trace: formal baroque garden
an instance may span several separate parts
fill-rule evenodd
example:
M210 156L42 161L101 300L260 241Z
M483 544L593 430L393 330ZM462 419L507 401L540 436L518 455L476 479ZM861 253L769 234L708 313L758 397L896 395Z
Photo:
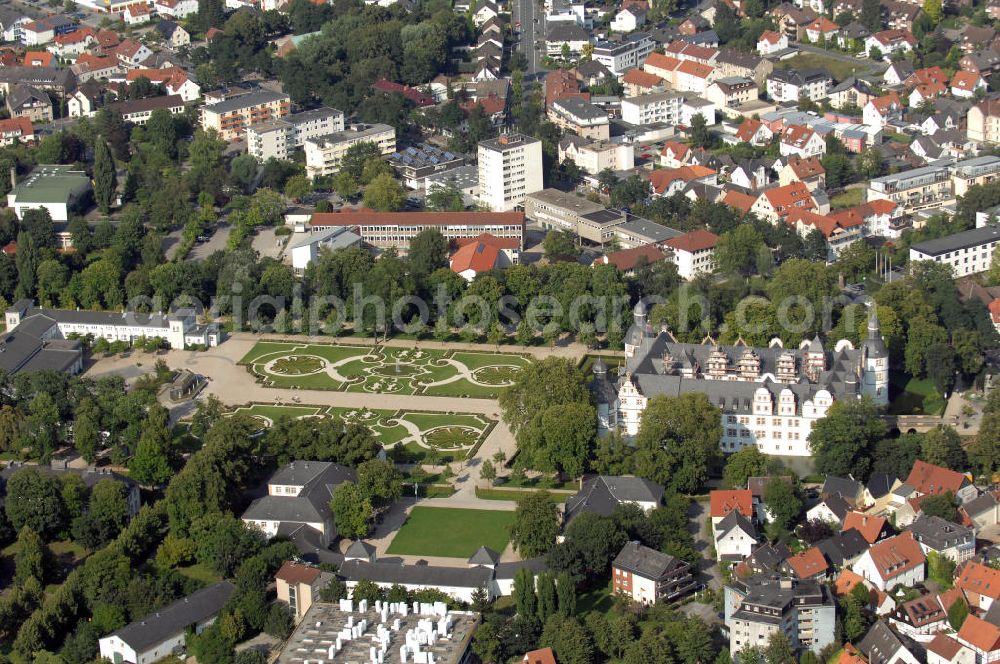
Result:
M255 403L234 410L229 413L245 413L259 423L262 432L280 418L337 417L347 422L365 424L387 450L403 451L408 460L425 461L429 453L443 462L469 458L497 423L480 414L357 408Z
M262 341L257 343L241 360L258 381L269 387L332 390L359 392L454 397L495 398L502 389L512 384L516 376L530 360L525 356L506 353L491 353L412 348L375 347Z

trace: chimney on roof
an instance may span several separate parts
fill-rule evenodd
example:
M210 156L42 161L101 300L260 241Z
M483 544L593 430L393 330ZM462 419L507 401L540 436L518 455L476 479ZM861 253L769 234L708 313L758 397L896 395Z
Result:
M17 186L16 167L11 165L9 172L10 176L11 186L13 188Z

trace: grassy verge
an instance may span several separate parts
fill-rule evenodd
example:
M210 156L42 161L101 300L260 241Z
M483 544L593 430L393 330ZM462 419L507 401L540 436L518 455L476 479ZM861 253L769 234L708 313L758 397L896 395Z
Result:
M537 492L533 491L519 491L490 488L485 489L476 487L476 497L486 500L516 501L525 496ZM550 494L555 502L559 503L563 503L573 494L562 493L554 493Z

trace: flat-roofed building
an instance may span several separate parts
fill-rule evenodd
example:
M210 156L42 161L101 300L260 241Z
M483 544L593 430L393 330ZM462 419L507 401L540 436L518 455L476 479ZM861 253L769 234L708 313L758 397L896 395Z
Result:
M610 121L607 113L588 101L578 97L564 97L553 102L549 107L548 118L561 128L574 131L577 135L592 139L605 140L610 137Z
M401 177L405 185L412 189L424 189L427 177L448 171L464 166L465 160L463 156L431 145L422 143L396 152L390 156L389 162Z
M615 143L607 141L591 141L585 138L567 135L559 143L559 158L561 163L571 158L577 166L585 172L595 176L608 169L616 172L621 171L628 171L634 168L634 146L630 143Z
M289 159L295 149L303 146L306 140L330 134L344 130L344 113L336 109L323 107L252 125L246 129L248 153L262 163L271 158L282 160Z
M396 149L396 135L394 127L384 124L352 124L342 131L306 140L304 144L307 175L312 179L320 176L336 174L340 169L340 164L348 149L353 145L366 142L375 144L383 156L393 154Z
M993 224L943 237L913 244L910 248L909 259L913 261L927 260L945 264L952 267L955 277L962 277L987 271L991 266L993 252L1000 240L1000 226Z
M517 209L522 206L526 195L541 190L543 186L543 174L542 145L541 140L520 134L503 134L496 138L480 142L478 146L479 195L481 202L495 212L503 212Z
M623 212L606 208L583 197L553 189L545 189L526 196L524 204L526 217L546 229L563 230L576 234L578 238L602 245L614 239L614 227L625 222L627 218Z
M866 193L866 201L872 201L881 199L890 200L902 209L902 213L907 214L920 210L938 208L955 200L949 168L953 162L943 161L931 165L877 178L870 180Z
M988 184L997 180L1000 169L1000 157L992 155L985 155L956 163L951 169L953 192L956 197L965 195L972 186Z
M627 221L614 227L614 236L623 248L632 248L647 244L660 244L683 234L677 230L649 220L634 216L628 215Z
M84 204L91 189L91 181L83 171L77 171L68 165L39 165L21 182L14 184L7 196L7 204L15 213L18 219L23 219L25 210L42 208L46 209L54 222L67 222L71 213L83 213L80 207Z
M228 98L201 108L201 126L206 129L215 129L223 139L229 141L242 136L248 126L287 116L290 111L290 97L286 94L264 89Z
M408 250L410 240L421 231L432 228L437 230L449 241L477 237L483 233L488 233L498 238L516 239L523 249L524 227L524 212L378 212L366 209L357 210L346 209L339 212L313 214L311 221L313 228L340 226L354 227L364 242L379 248L394 247L402 251Z
M683 98L679 93L672 91L653 93L631 97L623 98L621 103L622 115L622 120L634 125L648 125L658 123L662 123L675 125L680 123L681 109Z
M639 66L654 49L656 44L646 33L635 33L619 41L603 41L596 44L593 50L592 59L602 64L616 76L620 76L632 69Z

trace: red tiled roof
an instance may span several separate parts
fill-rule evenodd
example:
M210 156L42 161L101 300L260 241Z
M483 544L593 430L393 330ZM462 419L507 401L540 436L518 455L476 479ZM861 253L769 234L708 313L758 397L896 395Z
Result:
M88 37L93 38L95 33L93 29L89 27L81 27L71 32L55 36L54 42L59 45L71 44L80 42L86 40Z
M753 196L741 192L736 190L728 190L722 199L722 203L741 211L744 214L748 213L757 199Z
M883 45L891 45L900 42L906 42L912 46L916 46L917 42L914 36L909 31L898 29L892 29L875 33L871 36Z
M649 73L637 68L628 71L623 78L624 85L635 85L641 87L650 88L662 85L664 83L663 79L656 75Z
M719 237L713 233L704 229L697 229L670 239L662 243L664 246L668 246L676 250L691 253L712 248L717 244Z
M693 59L710 61L719 52L715 48L699 46L685 41L674 40L665 49L666 53L680 54Z
M0 134L14 133L19 131L22 136L34 136L33 126L30 118L22 116L15 118L0 120Z
M869 549L869 553L881 578L885 580L891 579L925 563L926 558L920 546L909 531L904 533L887 539L874 545Z
M930 642L926 646L927 650L936 654L947 661L954 661L954 656L962 649L962 644L957 641L953 638L942 632L938 632Z
M703 79L707 79L715 70L712 66L691 60L684 60L676 70L688 75Z
M717 173L712 169L698 165L687 165L676 168L668 168L655 170L649 176L649 180L653 188L656 193L662 193L668 189L672 183L678 180L688 182L709 176Z
M802 125L796 125L792 124L785 127L782 133L781 142L800 149L805 147L815 133L810 127Z
M276 574L276 578L283 580L290 584L299 584L303 583L311 585L321 575L321 571L317 568L289 561L286 561L281 567Z
M947 619L947 614L940 602L937 595L932 594L928 594L902 604L901 608L909 618L910 624L916 627L922 627L933 623L942 621Z
M600 260L601 264L609 264L613 265L620 271L624 272L633 269L641 258L645 258L648 264L664 260L666 256L655 244L646 244L629 249L609 253L604 255Z
M937 83L942 85L946 85L948 81L947 74L938 66L919 69L915 71L911 78L917 82L923 84Z
M1000 571L992 568L976 561L967 561L956 573L955 587L961 590L967 594L972 593L989 597L995 601L1000 599Z
M557 664L555 659L553 650L548 647L527 652L523 659L524 664Z
M648 54L643 66L650 65L648 66L671 71L675 70L681 65L681 60L667 55L656 52Z
M714 490L710 492L710 513L713 518L718 517L724 517L732 511L737 509L743 516L752 517L752 493L748 490Z
M758 129L764 124L759 120L751 118L746 118L741 124L736 133L736 138L741 141L748 142L753 139Z
M968 615L958 633L958 638L972 645L979 650L989 653L1000 650L1000 627L999 627L973 615Z
M799 579L808 579L826 572L828 568L828 564L819 548L814 546L801 553L787 559L788 564Z
M455 225L470 226L486 224L524 225L524 212L380 212L365 208L355 210L324 213L314 213L310 223L315 226L349 226L364 225L368 226L391 225L408 226L431 225Z
M859 584L864 585L863 577L848 569L844 569L838 576L834 583L834 593L838 596L843 596L848 594Z
M968 478L964 475L955 471L928 463L921 460L916 460L905 482L922 494L938 494L950 491L955 494L968 482Z
M815 209L816 205L814 200L806 185L802 182L798 181L784 186L765 191L761 195L765 197L778 215L785 215L791 210L797 208L806 210Z
M977 85L982 79L978 73L970 72L963 70L958 70L955 74L951 81L951 86L960 90L971 92L976 89Z
M378 91L389 93L398 93L404 96L408 100L419 106L427 106L434 105L434 100L429 96L410 86L389 81L385 79L380 79L372 84L372 88Z
M825 175L825 169L818 157L812 156L804 158L797 156L791 156L788 161L788 166L790 166L794 174L800 179L807 179L819 175Z
M24 66L33 67L48 67L52 66L53 58L53 54L49 52L45 51L40 52L36 51L27 51L24 56L23 61Z
M840 26L823 16L821 16L805 26L805 30L819 31L825 34L826 33L834 32L839 30Z
M902 103L897 92L891 92L887 94L870 100L870 101L879 112L880 114L884 114L890 110L902 108Z
M852 511L847 514L843 526L844 531L848 530L852 528L856 529L869 544L874 544L883 528L887 522L886 518L880 516L868 515L860 512Z
M867 206L874 214L890 214L897 208L897 204L892 201L885 199L877 199L863 204L858 207L863 207Z
M765 30L760 36L759 41L763 41L769 44L775 44L779 43L782 35L777 32L769 30Z
M457 243L460 248L453 253L450 259L451 268L454 272L459 273L469 270L479 273L488 271L496 267L498 258L503 250L519 249L520 244L516 239L510 238L502 239L488 233L484 233L475 238L464 238Z
M16 255L17 245L15 241L11 241L3 247L0 251L7 255Z

